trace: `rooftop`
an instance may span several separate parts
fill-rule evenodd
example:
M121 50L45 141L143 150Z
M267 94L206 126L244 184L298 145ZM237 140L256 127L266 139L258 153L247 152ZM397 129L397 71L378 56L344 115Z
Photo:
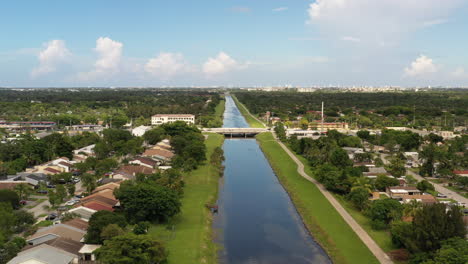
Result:
M191 114L157 114L152 116L153 117L185 117L194 118L195 116Z

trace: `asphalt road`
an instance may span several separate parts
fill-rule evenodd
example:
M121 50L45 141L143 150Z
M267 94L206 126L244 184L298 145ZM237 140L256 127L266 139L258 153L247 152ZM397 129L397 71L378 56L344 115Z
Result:
M468 204L468 199L457 193L456 192L446 188L439 184L432 182L431 182L434 186L436 191L447 196L447 198L453 199L454 200L467 206ZM424 178L416 173L410 170L407 170L407 174L411 175L413 177L418 181L420 181L424 180ZM381 154L382 162L383 160L384 164L388 164L390 162L386 159L388 155L389 154Z

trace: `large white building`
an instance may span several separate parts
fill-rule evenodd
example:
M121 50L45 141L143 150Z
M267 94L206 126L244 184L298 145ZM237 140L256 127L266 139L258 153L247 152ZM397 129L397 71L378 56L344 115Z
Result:
M194 124L195 122L195 116L191 114L156 114L158 115L153 115L151 119L151 124L154 125L159 125L167 123L170 123L178 121L183 121L187 123L188 124Z

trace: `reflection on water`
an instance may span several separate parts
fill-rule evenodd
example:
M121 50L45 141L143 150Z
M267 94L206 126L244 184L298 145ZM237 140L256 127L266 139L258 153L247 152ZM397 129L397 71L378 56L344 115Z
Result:
M224 180L219 196L219 214L215 216L214 226L219 232L218 242L222 244L221 261L227 263L266 263L270 264L299 263L331 263L328 257L322 249L309 235L287 194L279 182L268 162L261 151L255 139L225 139L224 150L226 158ZM247 123L240 113L231 98L227 96L224 123L224 127L248 127Z

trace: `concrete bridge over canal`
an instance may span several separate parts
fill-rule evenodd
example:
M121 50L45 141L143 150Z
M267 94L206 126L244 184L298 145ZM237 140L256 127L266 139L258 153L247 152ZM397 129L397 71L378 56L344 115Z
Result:
M267 128L203 128L203 132L215 133L222 134L229 137L252 137L260 133L271 131Z

